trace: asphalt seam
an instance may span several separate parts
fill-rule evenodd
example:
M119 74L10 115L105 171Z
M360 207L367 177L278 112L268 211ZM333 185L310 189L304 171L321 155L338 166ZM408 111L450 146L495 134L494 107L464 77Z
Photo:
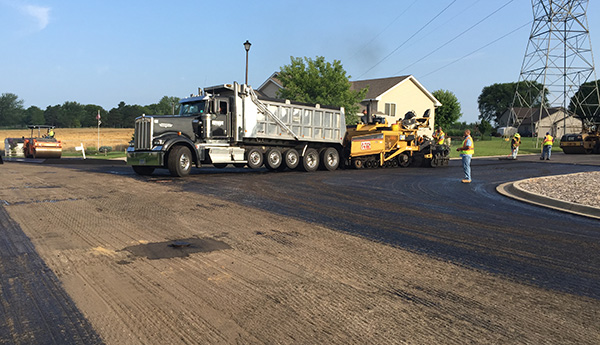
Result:
M497 192L503 195L511 198L520 201L569 213L596 219L600 219L600 208L578 204L549 197L536 193L527 191L520 187L520 183L531 179L525 179L516 181L508 182L501 184L496 187Z

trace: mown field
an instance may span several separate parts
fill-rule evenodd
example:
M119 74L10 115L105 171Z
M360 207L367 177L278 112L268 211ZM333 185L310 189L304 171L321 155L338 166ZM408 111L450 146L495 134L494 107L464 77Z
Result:
M111 147L112 155L122 152L123 157L126 148L133 135L133 128L118 129L116 128L101 128L99 137L97 128L57 128L55 131L55 137L62 141L64 154L68 155L75 152L75 147L82 145L86 148L86 153L92 153L98 151L98 143L100 147L106 146ZM475 140L475 156L501 156L510 154L510 142L502 138L490 137L485 140ZM538 139L537 148L535 138L522 138L522 143L520 147L519 154L541 153L541 139ZM29 137L31 132L27 129L19 129L17 130L0 130L0 139L2 143L2 151L4 148L4 139L8 138ZM452 142L451 157L460 157L456 149L461 145L462 140L458 138L453 138ZM560 152L559 140L555 140L553 148L553 152Z
M75 147L83 145L88 152L97 151L99 146L107 146L111 147L113 151L125 151L126 148L133 135L133 128L118 129L116 128L101 128L98 136L98 128L55 128L55 137L62 142L64 152L75 151ZM2 149L4 149L4 138L10 138L29 137L32 132L28 129L17 129L15 130L0 130L0 139L2 143ZM37 131L35 131L35 136L37 136Z

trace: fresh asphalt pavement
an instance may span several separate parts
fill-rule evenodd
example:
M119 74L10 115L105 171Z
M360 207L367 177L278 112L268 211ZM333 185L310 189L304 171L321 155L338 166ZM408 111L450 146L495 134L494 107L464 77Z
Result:
M216 197L323 225L335 229L435 257L461 265L483 270L529 284L578 295L600 299L600 221L513 200L498 193L496 187L505 182L533 177L599 170L600 156L554 154L552 161L540 161L536 155L522 156L516 161L500 160L496 157L474 159L472 163L473 179L472 184L461 184L462 168L459 160L451 160L449 167L436 169L415 167L391 169L344 170L333 172L320 171L313 173L291 172L278 173L230 168L220 170L212 168L194 169L193 174L186 179L172 179L165 170L152 177L135 177L180 185L184 190L210 194Z

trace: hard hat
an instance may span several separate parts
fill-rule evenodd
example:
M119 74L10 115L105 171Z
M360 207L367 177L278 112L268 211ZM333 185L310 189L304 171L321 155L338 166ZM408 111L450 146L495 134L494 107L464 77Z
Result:
M518 133L517 132L514 136L518 138L520 137L520 134Z

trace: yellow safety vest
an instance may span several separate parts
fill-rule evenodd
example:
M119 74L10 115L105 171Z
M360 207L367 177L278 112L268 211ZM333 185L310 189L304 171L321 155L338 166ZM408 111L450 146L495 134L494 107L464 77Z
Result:
M470 135L466 137L463 142L462 147L466 147L467 141L470 140L471 140L471 146L469 146L468 145L467 150L459 151L460 154L473 155L474 153L474 143L472 138Z
M442 131L436 131L434 134L434 136L437 140L436 144L440 145L444 144L445 137L445 133Z
M543 143L543 146L551 146L553 143L553 137L549 135L545 136Z

